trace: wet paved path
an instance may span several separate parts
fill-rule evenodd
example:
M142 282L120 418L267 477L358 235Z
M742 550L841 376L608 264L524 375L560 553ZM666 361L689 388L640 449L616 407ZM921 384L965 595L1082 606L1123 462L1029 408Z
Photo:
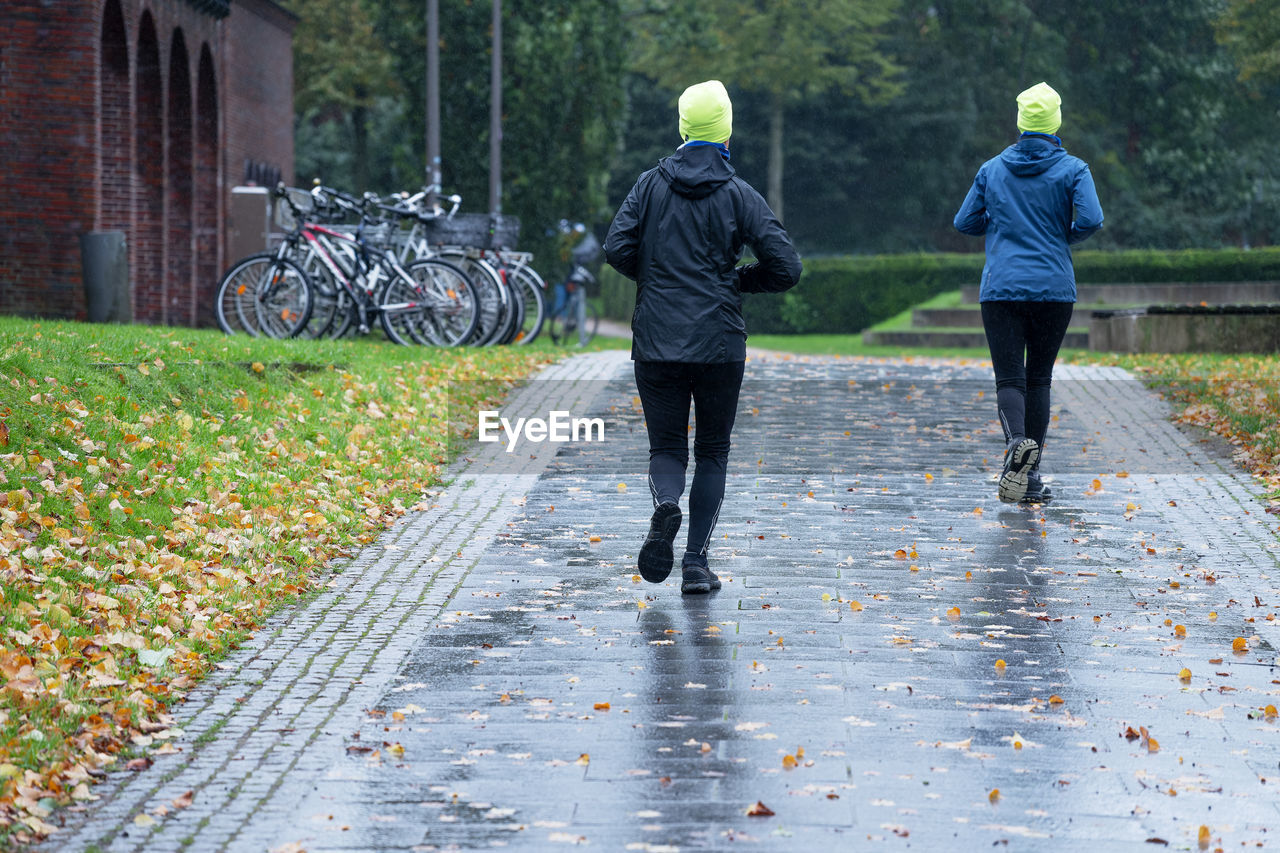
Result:
M1008 508L994 498L1000 446L988 369L931 363L756 359L748 367L726 499L711 556L726 585L717 595L681 598L677 578L657 587L632 581L635 553L647 526L643 428L625 360L601 353L563 364L504 408L504 415L558 407L606 418L606 442L523 446L509 456L491 445L476 453L457 481L350 564L317 601L279 618L185 706L181 754L98 787L103 801L70 820L57 849L152 850L421 850L587 846L604 850L780 849L1063 849L1086 842L1092 850L1274 848L1280 828L1280 722L1263 710L1280 696L1277 536L1249 481L1168 424L1164 404L1118 370L1062 368L1045 467L1060 498L1044 509ZM155 812L187 789L196 791L190 809ZM746 814L758 802L774 815Z

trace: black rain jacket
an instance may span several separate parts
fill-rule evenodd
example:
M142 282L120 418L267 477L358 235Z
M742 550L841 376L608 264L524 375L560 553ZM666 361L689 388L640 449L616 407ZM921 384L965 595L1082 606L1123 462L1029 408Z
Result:
M715 145L685 145L641 175L616 214L604 243L607 262L638 285L633 324L632 360L642 361L724 363L746 360L746 334L741 293L776 293L788 290L798 282L803 267L787 233L759 193L737 175ZM737 266L745 246L750 247L758 262Z

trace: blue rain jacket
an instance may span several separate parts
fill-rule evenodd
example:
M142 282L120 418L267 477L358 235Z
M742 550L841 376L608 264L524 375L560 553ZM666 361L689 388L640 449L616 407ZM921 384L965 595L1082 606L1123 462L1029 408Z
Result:
M986 259L979 294L979 301L1076 302L1076 286L1069 245L1082 241L1103 226L1103 214L1087 163L1067 153L1057 137L1029 132L995 158L983 163L953 223L959 232L985 238Z

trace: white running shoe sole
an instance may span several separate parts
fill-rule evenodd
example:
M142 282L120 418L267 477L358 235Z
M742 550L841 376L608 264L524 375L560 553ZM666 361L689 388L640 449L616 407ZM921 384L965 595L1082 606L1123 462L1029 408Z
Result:
M1016 503L1022 500L1027 491L1029 472L1038 459L1039 447L1034 439L1025 438L1012 449L1007 452L1003 471L998 484L998 496L1001 501L1007 503Z

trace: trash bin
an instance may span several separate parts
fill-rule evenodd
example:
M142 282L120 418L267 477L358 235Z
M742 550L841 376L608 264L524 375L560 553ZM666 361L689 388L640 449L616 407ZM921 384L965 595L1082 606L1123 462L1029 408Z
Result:
M85 290L88 320L95 323L114 322L131 323L131 314L126 237L124 231L93 231L81 235L82 274Z

